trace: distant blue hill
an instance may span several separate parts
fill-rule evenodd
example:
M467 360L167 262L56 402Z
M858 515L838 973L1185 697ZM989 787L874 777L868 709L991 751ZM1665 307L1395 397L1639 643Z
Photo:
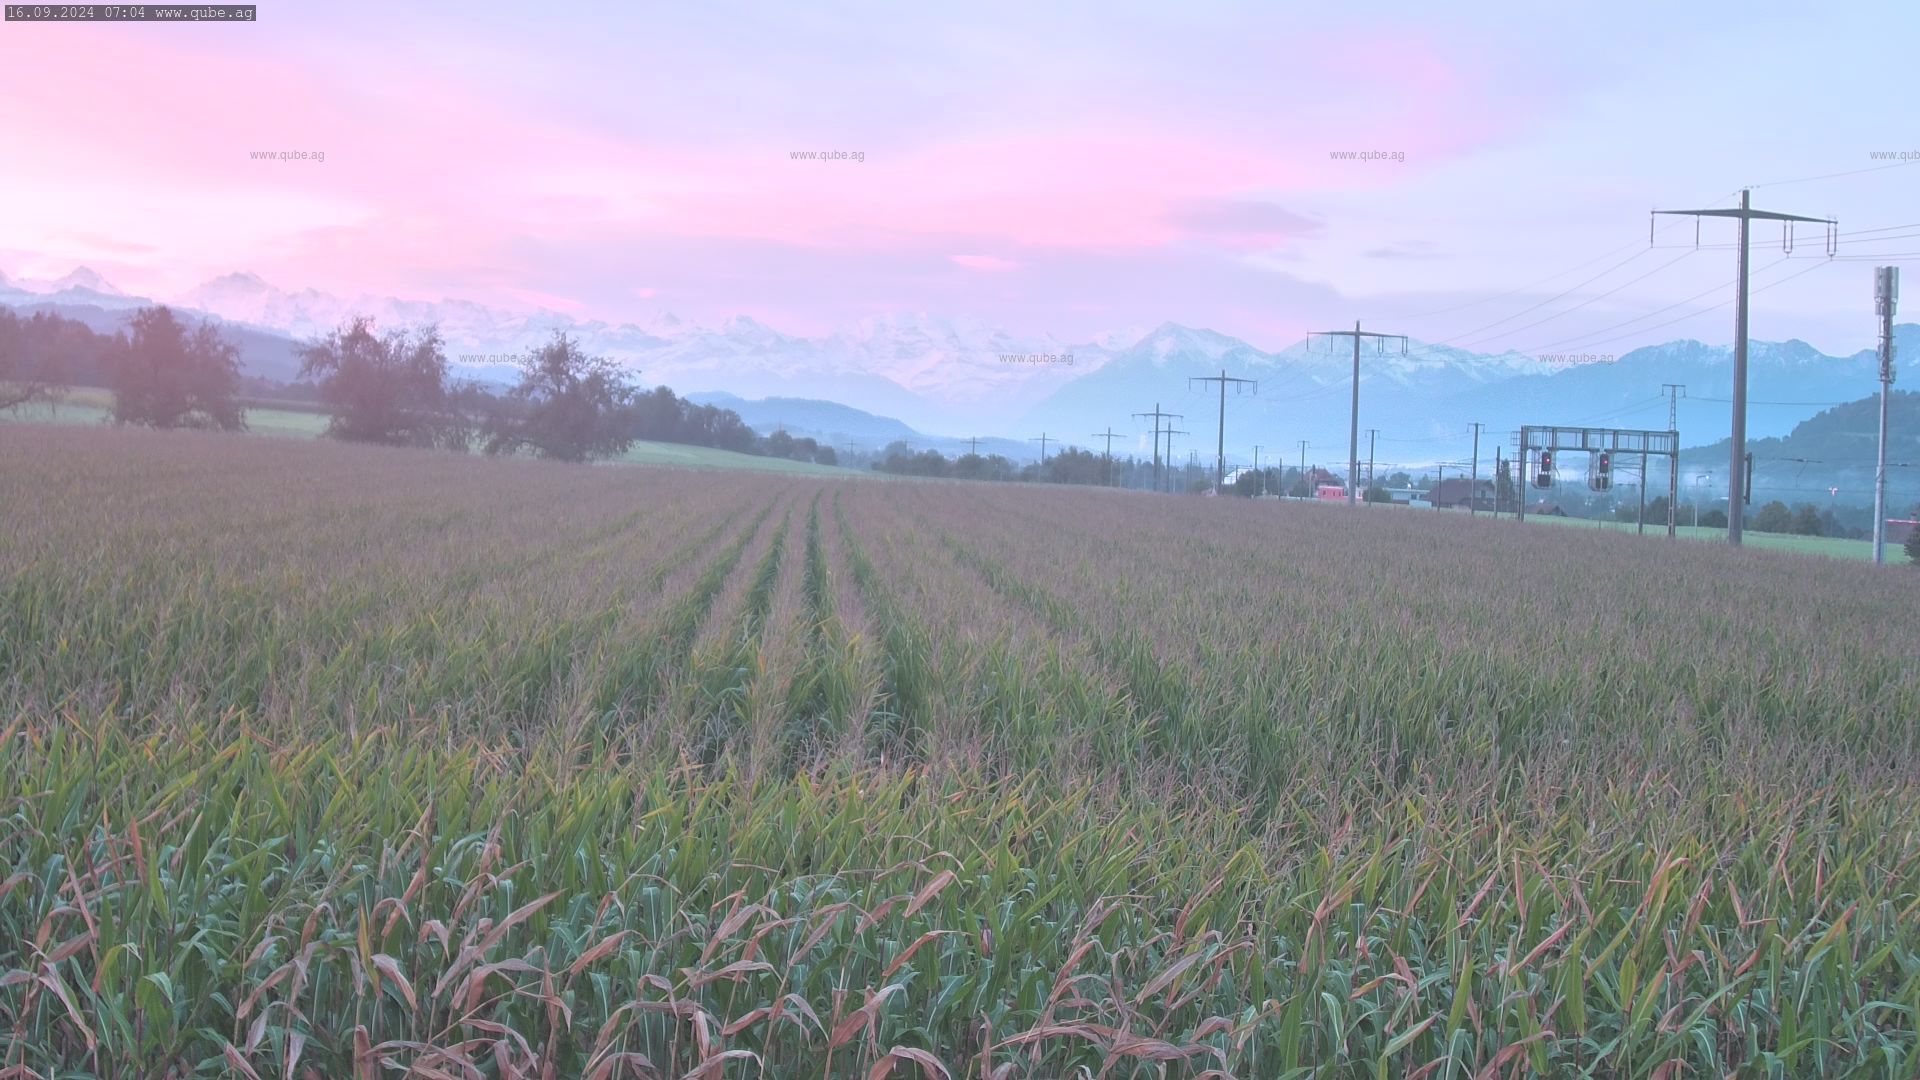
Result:
M751 427L764 434L783 429L794 436L808 436L840 448L851 442L860 450L877 451L896 441L904 441L915 451L933 449L952 457L969 451L972 445L967 438L926 434L897 419L878 415L832 401L811 398L773 397L751 400L726 392L709 391L684 395L688 400L734 411ZM979 438L976 451L982 454L1000 454L1019 461L1038 457L1039 446L1010 438Z

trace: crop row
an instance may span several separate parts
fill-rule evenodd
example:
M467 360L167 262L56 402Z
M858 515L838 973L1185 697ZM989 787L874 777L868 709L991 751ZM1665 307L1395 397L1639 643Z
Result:
M0 428L0 506L0 584L0 1076L618 1076L1509 1075L1910 1075L1920 1012L1920 681L1896 638L1847 630L1911 610L1915 585L1862 567L1656 545L1401 514L958 484L799 481L747 474L565 467L210 436Z

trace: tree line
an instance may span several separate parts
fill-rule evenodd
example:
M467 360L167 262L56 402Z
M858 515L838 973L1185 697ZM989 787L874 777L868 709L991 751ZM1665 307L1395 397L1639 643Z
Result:
M431 326L380 331L368 317L357 316L300 350L299 381L288 386L242 375L237 349L209 322L191 326L164 305L135 311L124 331L100 335L82 323L44 312L25 317L0 307L0 411L56 400L72 385L104 387L112 392L111 421L167 429L245 430L248 398L279 397L306 400L330 416L326 436L345 441L502 454L525 453L552 460L579 462L618 456L641 440L681 443L831 465L838 462L833 448L782 433L762 438L733 411L687 401L663 386L642 391L614 361L589 355L564 332L520 359L517 382L507 388L453 378L439 331Z
M1130 457L1111 457L1072 446L1048 454L1043 462L1017 463L1001 454L966 453L950 457L934 449L914 450L904 441L895 440L880 451L871 462L872 471L915 477L1116 487L1133 490L1151 490L1156 483L1154 462ZM1334 475L1315 468L1305 472L1293 467L1274 467L1258 470L1239 470L1223 494L1250 497L1287 494L1299 498L1313 495L1309 480ZM1214 488L1214 466L1161 462L1159 482L1161 489L1197 494ZM1376 486L1367 493L1368 501L1391 502L1391 497L1383 487Z

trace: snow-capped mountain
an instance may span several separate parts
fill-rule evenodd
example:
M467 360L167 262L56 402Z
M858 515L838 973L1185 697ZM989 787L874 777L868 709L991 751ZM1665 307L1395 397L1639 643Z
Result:
M44 295L52 295L75 289L83 289L103 295L120 297L126 295L91 268L82 266L57 279L22 279L16 284L24 290Z
M669 385L682 392L723 391L750 395L828 398L926 426L950 426L969 413L1004 415L1007 400L1028 400L1049 393L1108 356L1111 350L1093 345L1074 346L1051 337L1022 339L978 321L921 314L872 318L819 339L790 335L744 315L707 327L660 310L624 323L579 320L553 311L510 312L462 300L414 301L364 295L346 299L314 290L282 291L253 273L233 273L209 281L175 299L179 306L303 339L322 336L355 314L369 315L379 326L438 324L453 366L466 374L505 379L513 359L546 342L556 328L576 337L588 353L606 356L636 372L643 383Z
M1404 347L1361 342L1359 452L1364 462L1373 428L1376 461L1418 465L1460 459L1472 453L1472 423L1481 422L1480 452L1490 461L1495 446L1508 446L1520 425L1602 426L1666 431L1669 406L1661 385L1674 382L1687 388L1677 407L1683 444L1707 443L1728 435L1732 384L1732 349L1688 340L1641 348L1617 357L1493 355L1411 341ZM1245 463L1257 443L1267 455L1285 447L1288 461L1296 461L1299 440L1308 440L1307 459L1344 471L1350 444L1353 374L1352 339L1317 337L1271 354L1217 332L1165 324L1024 411L1018 429L1088 430L1138 428L1137 453L1150 454L1152 421L1131 416L1157 407L1175 415L1174 457L1183 463L1194 450L1210 463L1220 440L1220 385L1194 381L1223 372L1258 384L1227 387L1225 446L1231 462ZM1783 434L1826 404L1856 399L1874 391L1877 368L1870 349L1845 357L1827 356L1802 341L1750 343L1748 430L1754 439ZM1920 336L1920 327L1902 326L1901 341Z
M382 327L437 324L457 373L503 381L513 377L513 361L565 330L589 353L614 358L646 386L666 385L683 394L721 392L747 397L826 400L902 421L919 431L1024 437L1041 432L1139 431L1137 452L1150 452L1149 423L1132 416L1157 406L1178 415L1175 457L1217 446L1220 386L1192 380L1223 373L1258 383L1228 388L1226 445L1229 455L1244 462L1256 443L1270 452L1308 439L1310 460L1345 465L1354 362L1351 338L1316 335L1272 353L1219 331L1167 322L1145 332L1118 331L1075 343L1052 335L1020 336L972 318L916 313L869 318L817 338L791 334L744 315L706 326L657 310L621 323L582 320L548 310L510 311L456 299L430 302L364 295L348 299L309 289L289 293L249 272L215 278L169 302L230 323L231 333L262 345L248 354L272 358L252 373L288 379L297 345L335 329L355 313L369 315ZM1685 444L1709 443L1728 434L1731 347L1679 340L1615 356L1483 354L1440 344L1361 341L1360 429L1378 429L1377 461L1417 463L1461 458L1471 449L1471 423L1481 421L1483 457L1525 423L1666 429L1662 383L1686 384L1678 415ZM1833 358L1800 341L1751 343L1749 431L1755 439L1781 435L1828 403L1859 398L1875 388L1871 349ZM56 280L0 280L0 303L79 315L107 331L142 303L84 267ZM1911 355L1913 327L1902 327L1903 355Z
M23 277L10 279L0 274L0 292L7 292L15 303L25 299L43 299L48 302L88 304L111 309L133 308L146 303L145 298L131 296L123 292L94 270L81 266L56 279Z

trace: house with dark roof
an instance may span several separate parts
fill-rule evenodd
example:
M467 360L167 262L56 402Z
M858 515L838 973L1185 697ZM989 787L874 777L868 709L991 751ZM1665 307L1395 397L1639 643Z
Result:
M1495 481L1489 477L1476 481L1470 478L1455 478L1442 481L1426 492L1426 501L1441 509L1468 509L1470 498L1473 509L1490 512L1496 509L1497 489Z

